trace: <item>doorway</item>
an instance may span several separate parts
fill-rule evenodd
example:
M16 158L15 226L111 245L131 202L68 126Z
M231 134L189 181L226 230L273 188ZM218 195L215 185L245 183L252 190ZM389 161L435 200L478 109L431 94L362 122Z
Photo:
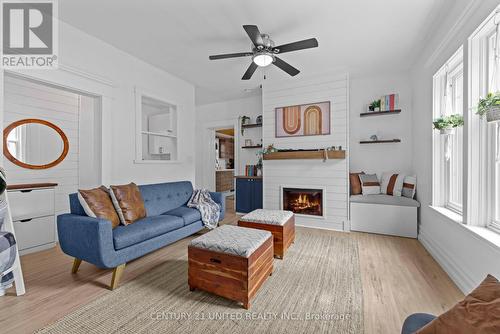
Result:
M224 194L226 201L226 208L230 211L234 210L234 192L235 188L234 184L235 158L235 131L234 127L225 127L223 128L215 129L214 136L215 134L215 146L214 144L215 152L215 167L214 171L215 183L215 190Z

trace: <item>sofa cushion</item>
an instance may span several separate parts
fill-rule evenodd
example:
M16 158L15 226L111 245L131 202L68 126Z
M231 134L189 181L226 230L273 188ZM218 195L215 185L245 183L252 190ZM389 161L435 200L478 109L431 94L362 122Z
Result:
M196 209L190 208L186 206L182 206L164 213L166 215L170 215L182 218L184 221L184 225L188 225L196 222L201 220L201 212Z
M130 225L124 226L123 225L119 226L113 230L113 240L115 249L118 250L141 242L183 227L184 223L183 219L178 217L167 215L159 215L161 216L148 217L141 219Z
M379 194L377 195L356 195L350 197L350 202L353 203L379 204L382 205L404 206L413 207L419 207L420 203L416 200L404 197L397 197L389 195Z
M173 182L156 184L144 185L139 186L144 202L147 214L147 216L156 216L187 204L193 192L193 188L191 182L187 181L180 182Z
M138 187L134 182L126 185L110 186L110 192L111 198L120 219L120 222L124 225L129 225L142 218L146 217L146 212L141 194Z

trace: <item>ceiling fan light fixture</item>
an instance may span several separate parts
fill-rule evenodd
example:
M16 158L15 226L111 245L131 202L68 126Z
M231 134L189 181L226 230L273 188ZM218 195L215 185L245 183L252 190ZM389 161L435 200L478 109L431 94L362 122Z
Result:
M274 55L268 52L262 52L254 55L252 59L254 63L260 67L265 67L273 63L274 59Z

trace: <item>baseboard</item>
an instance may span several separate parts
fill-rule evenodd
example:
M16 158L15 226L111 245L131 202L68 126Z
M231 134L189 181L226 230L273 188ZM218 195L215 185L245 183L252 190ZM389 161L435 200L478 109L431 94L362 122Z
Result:
M418 239L431 255L438 263L462 292L466 294L473 290L476 284L472 278L468 275L467 271L460 267L460 266L453 258L452 254L450 254L444 249L434 240L420 228Z

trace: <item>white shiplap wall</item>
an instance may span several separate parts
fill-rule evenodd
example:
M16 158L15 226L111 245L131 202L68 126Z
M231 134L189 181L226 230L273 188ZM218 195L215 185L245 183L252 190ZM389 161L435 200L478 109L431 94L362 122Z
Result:
M6 75L5 80L4 128L15 121L28 118L36 118L49 121L61 128L69 139L69 151L67 157L58 165L49 169L37 170L25 169L13 164L4 157L3 164L7 174L9 184L24 183L53 182L58 184L55 191L56 197L56 215L69 212L68 194L76 191L78 187L79 177L79 95L74 93L55 88L12 76Z
M304 149L312 149L341 145L343 149L348 150L349 108L348 98L349 86L349 78L347 73L340 73L290 80L285 82L267 83L263 86L263 139L264 145L274 144L275 148ZM296 225L321 228L343 230L349 230L348 217L348 157L344 160L329 160L325 162L321 160L264 160L264 208L273 209L280 209L280 185L287 185L309 187L324 187L326 191L324 208L325 218L312 218L296 217ZM275 138L275 108L286 106L318 102L330 101L331 107L330 121L331 129L331 135L299 137Z

